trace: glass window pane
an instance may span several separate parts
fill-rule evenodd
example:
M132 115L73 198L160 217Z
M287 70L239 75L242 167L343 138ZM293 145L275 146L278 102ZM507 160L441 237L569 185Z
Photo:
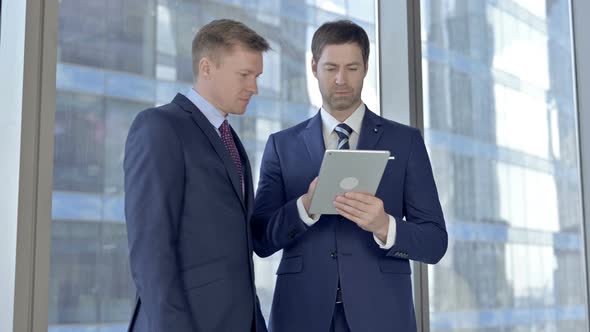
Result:
M275 0L271 1L123 0L90 1L60 0L57 75L57 106L55 126L55 143L49 319L49 331L125 331L134 302L135 291L129 271L126 232L123 209L123 149L129 126L138 112L146 108L169 102L177 92L185 92L192 84L191 39L199 27L216 18L232 18L244 22L267 38L274 49L264 57L264 72L259 81L259 95L252 100L245 115L229 119L245 146L254 170L254 183L258 182L258 171L263 150L269 134L298 123L316 113L321 103L316 81L310 69L311 55L310 46L312 34L327 19L349 18L360 24L367 30L373 47L376 43L375 3L358 0L348 1L307 1ZM255 258L258 293L265 316L269 313L279 255L262 260ZM372 51L363 96L371 110L379 112L376 65L377 55Z
M509 1L476 0L465 1L421 0L425 139L429 149L449 232L449 249L442 262L429 268L430 313L431 331L587 331L581 197L578 158L576 112L574 98L569 0Z

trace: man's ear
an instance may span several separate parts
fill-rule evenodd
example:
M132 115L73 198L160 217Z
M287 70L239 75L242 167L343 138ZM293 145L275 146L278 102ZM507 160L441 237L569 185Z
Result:
M316 60L312 57L311 63L311 67L313 75L317 78L317 64Z
M204 57L200 59L199 64L199 77L201 77L205 79L210 79L211 75L211 72L214 66L214 65L211 61L211 60L206 57Z

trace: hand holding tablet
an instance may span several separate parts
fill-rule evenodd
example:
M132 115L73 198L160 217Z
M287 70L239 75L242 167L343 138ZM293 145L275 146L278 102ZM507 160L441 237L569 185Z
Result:
M324 156L319 175L316 187L314 191L309 210L309 214L338 214L333 204L335 197L351 191L358 192L363 192L371 194L375 194L389 158L391 160L389 151L351 150L326 150Z

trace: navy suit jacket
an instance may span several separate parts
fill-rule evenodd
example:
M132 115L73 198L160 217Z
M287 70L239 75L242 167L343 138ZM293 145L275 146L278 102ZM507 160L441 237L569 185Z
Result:
M132 276L137 288L138 299L129 330L145 332L250 331L255 321L255 332L266 331L255 292L252 255L252 240L249 222L253 208L253 189L250 165L244 149L235 132L233 134L244 165L245 196L242 192L239 176L229 154L216 130L192 102L179 93L170 104L143 111L135 119L130 129L125 149L125 204Z
M383 201L385 211L396 219L396 244L389 250L380 249L371 233L363 230L351 221L337 215L324 215L310 228L299 218L296 202L299 197L307 192L310 182L318 175L325 148L322 133L321 113L298 125L272 135L269 139L263 156L253 218L254 250L260 256L268 256L281 249L283 254L277 273L277 278L268 331L278 332L303 331L329 331L335 305L338 278L341 284L345 314L351 331L416 331L412 294L409 259L433 264L442 259L447 247L447 234L430 163L422 136L418 130L380 117L367 109L364 118L357 148L367 150L388 150L395 159L388 162L376 194Z

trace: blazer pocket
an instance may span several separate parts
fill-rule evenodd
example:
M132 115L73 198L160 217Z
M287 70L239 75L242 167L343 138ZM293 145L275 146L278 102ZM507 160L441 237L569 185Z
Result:
M295 256L293 257L283 257L277 270L276 274L279 275L285 274L300 273L302 270L302 256Z
M379 262L380 269L382 273L401 274L411 274L410 264L408 260L395 259L384 259Z
M182 272L181 274L184 284L184 289L188 290L205 286L214 282L225 279L227 274L227 263L223 260L219 260L213 262L207 263L194 267L188 269Z

